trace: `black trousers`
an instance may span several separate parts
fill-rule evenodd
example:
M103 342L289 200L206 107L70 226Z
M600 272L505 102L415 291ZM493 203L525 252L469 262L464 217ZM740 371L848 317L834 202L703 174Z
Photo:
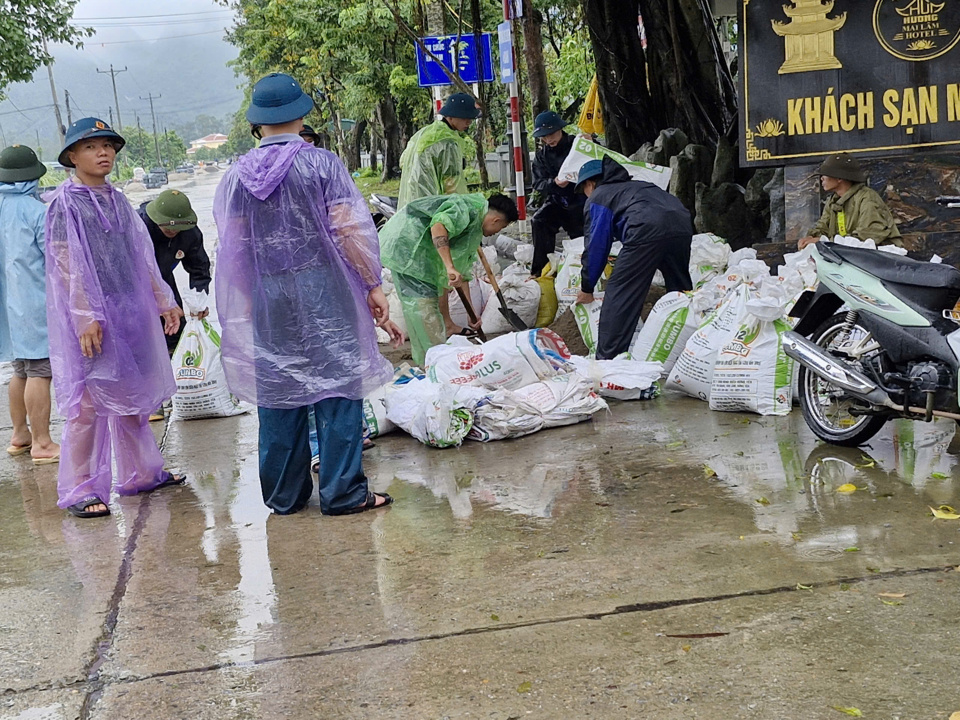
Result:
M548 260L547 255L556 250L556 236L561 227L573 238L583 235L584 217L582 200L578 199L565 208L560 202L549 199L537 210L531 221L534 250L531 271L532 275L539 276Z
M660 270L664 276L666 292L692 291L692 282L689 273L690 249L692 237L689 233L654 240L634 239L624 245L615 263L613 273L607 283L599 320L598 339L596 359L611 359L628 350L642 311L651 284L656 271Z

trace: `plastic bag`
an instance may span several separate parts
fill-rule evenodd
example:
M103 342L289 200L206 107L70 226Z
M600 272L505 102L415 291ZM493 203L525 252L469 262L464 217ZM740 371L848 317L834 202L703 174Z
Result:
M172 399L173 412L172 419L185 420L233 416L247 411L229 391L222 365L219 334L206 318L201 320L194 316L188 316L181 338L172 357L173 372L177 385L177 390Z
M500 288L508 307L514 311L528 327L535 324L540 302L540 285L529 278L529 271L518 264L507 267L499 283ZM500 311L500 302L498 296L492 295L489 300L481 316L482 326L486 333L494 334L510 332L513 328Z
M572 308L575 320L583 340L589 351L591 357L596 354L599 332L599 322L605 293L594 293L594 301L586 304L574 304ZM635 330L631 345L635 343L644 323L641 318Z
M577 374L589 379L593 382L594 389L602 396L621 400L647 400L659 396L659 379L663 373L663 364L658 362L645 362L631 359L627 353L610 360L598 360L575 356L570 359L576 370Z
M668 388L679 390L693 397L709 401L715 363L717 356L726 343L736 334L746 313L746 304L750 297L749 286L740 285L731 298L721 305L689 339L669 375Z
M672 172L670 168L631 160L624 156L582 137L578 136L562 165L557 175L558 179L576 183L580 168L589 160L601 159L605 156L611 157L626 169L632 179L650 182L664 190L668 189Z
M557 315L558 307L558 300L556 290L554 277L540 277L535 280L540 287L540 301L538 307L537 316L535 320L535 327L539 328L546 327L554 322Z
M557 318L574 304L581 287L582 259L584 248L584 237L563 240L563 253L559 261L555 287L558 303Z
M790 329L790 324L782 318L784 303L784 296L773 288L761 297L749 300L746 304L747 312L736 333L723 346L717 356L712 379L709 401L711 410L753 412L763 415L787 415L792 408L794 361L783 352L782 334Z
M387 389L391 386L388 384L378 389L363 399L363 419L367 437L375 438L397 430L396 424L390 421L387 416L385 397Z
M489 302L493 292L490 284L480 279L474 279L468 283L469 290L467 294L470 299L474 311L478 317L482 317L483 311ZM456 324L466 328L470 323L469 317L458 292L454 290L449 294L449 308L451 320Z
M728 259L731 253L730 247L725 240L711 233L700 233L692 237L689 271L694 287L698 287L725 270L728 265Z
M426 445L441 448L459 446L472 428L476 406L485 396L485 391L472 387L459 387L431 382L425 379L415 379L403 384L393 384L385 390L385 405L387 419Z
M507 334L483 344L475 345L460 337L451 338L446 344L433 347L426 354L427 377L433 382L458 386L475 385L493 389L517 389L561 373L573 371L567 362L570 357L569 351L561 338L550 330L540 329Z
M475 423L469 438L484 442L522 436L547 428L578 423L589 419L594 413L607 408L606 404L593 390L592 382L579 375L571 373L539 382L514 391L498 390L477 407Z
M692 306L692 294L683 292L674 292L666 294L657 302L637 336L629 351L631 356L641 361L662 363L664 377L669 374L690 337L698 328L698 320L699 316Z

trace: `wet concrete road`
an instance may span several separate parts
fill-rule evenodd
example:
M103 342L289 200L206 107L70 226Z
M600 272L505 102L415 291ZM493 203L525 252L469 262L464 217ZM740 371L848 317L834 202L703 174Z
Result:
M323 518L316 501L295 517L272 517L262 505L256 473L256 417L250 416L153 426L171 467L189 473L188 485L137 498L114 498L111 518L79 521L56 508L56 467L33 467L25 457L0 460L0 719L480 718L830 719L846 717L832 707L858 708L866 718L945 719L960 709L958 639L960 612L960 520L933 520L929 507L959 504L956 424L895 423L862 450L831 448L815 442L798 413L779 419L710 412L702 402L672 395L647 403L616 404L589 423L540 433L520 440L439 451L399 434L381 438L364 459L374 489L394 494L398 502L386 510L343 518ZM0 433L10 432L5 396L0 404ZM836 492L846 482L858 487L851 495Z

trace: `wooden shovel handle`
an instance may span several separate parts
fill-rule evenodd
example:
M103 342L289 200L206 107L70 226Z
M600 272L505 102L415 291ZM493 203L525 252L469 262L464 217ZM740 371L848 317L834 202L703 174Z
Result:
M496 294L502 297L502 294L495 275L492 270L483 252L483 248L478 248L478 255L490 282Z

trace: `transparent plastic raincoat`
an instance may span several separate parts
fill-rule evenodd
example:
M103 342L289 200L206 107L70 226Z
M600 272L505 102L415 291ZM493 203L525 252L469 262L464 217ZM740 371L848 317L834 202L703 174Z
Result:
M161 278L147 229L123 195L109 184L93 188L67 180L54 191L45 222L47 307L51 362L59 411L69 419L79 414L81 402L101 416L125 416L151 413L177 391L159 316L177 305L170 287ZM78 338L96 320L103 331L102 352L89 359L82 355Z
M464 136L441 119L423 128L412 136L400 158L401 174L398 208L403 208L409 201L430 196L467 193L464 163Z
M0 361L10 361L16 359L41 359L49 356L46 319L44 241L44 229L46 208L36 195L38 182L33 180L14 183L0 183Z
M451 256L455 268L468 281L482 240L482 222L487 210L487 201L482 194L463 195L442 195L414 200L399 210L379 232L383 264L389 268L403 309L414 361L418 364L423 363L427 349L446 340L446 330L439 308L439 298L450 285L442 259L433 244L430 227L441 222L448 232Z
M368 207L342 162L333 153L296 140L266 144L247 153L226 173L217 190L213 209L220 240L214 283L219 317L223 328L221 349L228 385L234 394L263 408L284 409L304 407L331 397L359 399L391 379L392 367L379 353L374 322L367 304L368 292L382 283L378 238Z

